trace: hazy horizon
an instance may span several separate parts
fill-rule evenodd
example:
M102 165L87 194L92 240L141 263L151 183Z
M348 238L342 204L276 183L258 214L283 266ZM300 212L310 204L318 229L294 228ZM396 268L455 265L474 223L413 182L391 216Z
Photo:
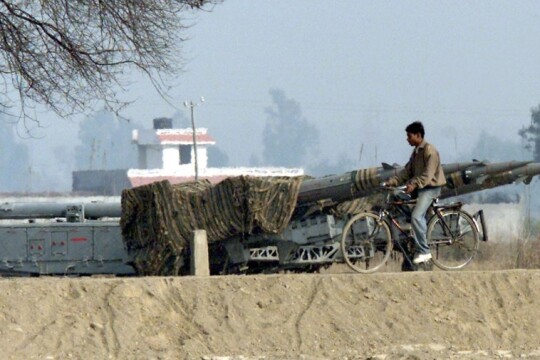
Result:
M265 109L272 106L270 89L281 89L287 97L299 103L304 118L319 131L319 148L306 156L306 164L321 161L336 163L342 158L351 159L351 168L376 166L383 162L404 164L411 151L405 140L404 127L413 120L422 120L426 127L426 139L438 147L444 162L454 162L471 153L481 134L495 137L506 143L519 143L518 129L530 123L530 109L540 104L540 50L535 46L540 28L540 7L533 1L432 2L428 1L343 1L338 4L325 1L237 1L226 1L211 12L188 16L194 25L187 32L189 39L183 46L186 68L169 94L178 107L173 108L160 98L147 81L134 73L126 98L136 99L123 114L139 127L150 128L154 117L173 117L185 100L197 100L204 95L206 102L195 110L197 126L206 127L229 158L231 165L248 165L252 157L262 155L262 134L266 118ZM73 149L78 145L77 122L59 119L48 112L37 114L46 128L38 131L39 139L16 139L29 147L31 165L40 176L33 183L34 190L69 190L71 183L69 169L74 167Z

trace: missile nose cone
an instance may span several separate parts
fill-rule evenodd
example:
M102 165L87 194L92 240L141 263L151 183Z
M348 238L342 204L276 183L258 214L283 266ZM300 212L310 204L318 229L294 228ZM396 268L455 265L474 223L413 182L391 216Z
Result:
M540 174L540 163L538 162L532 162L532 161L527 164L523 166L517 168L513 170L513 174L514 173L518 175L529 175L534 176Z
M500 172L508 171L522 167L527 165L532 162L530 161L512 161L508 162L494 163L486 165L486 173L493 174Z
M526 165L526 166L533 171L535 171L540 172L540 163L538 162L532 162Z
M510 171L525 167L532 163L532 161L511 161L508 165L508 167L502 171Z
M528 161L517 161L515 162L519 165L517 166L520 167L525 166L529 164L534 163L534 161L532 160Z

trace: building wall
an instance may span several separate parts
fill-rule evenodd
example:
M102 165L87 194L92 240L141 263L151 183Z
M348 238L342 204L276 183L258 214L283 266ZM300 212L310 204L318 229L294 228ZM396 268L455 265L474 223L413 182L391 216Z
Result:
M163 158L161 146L157 147L151 146L147 146L146 149L147 166L143 169L159 169L163 168Z
M179 146L177 145L165 145L163 146L162 155L162 161L163 165L162 168L165 169L172 169L176 168L180 165L180 161Z

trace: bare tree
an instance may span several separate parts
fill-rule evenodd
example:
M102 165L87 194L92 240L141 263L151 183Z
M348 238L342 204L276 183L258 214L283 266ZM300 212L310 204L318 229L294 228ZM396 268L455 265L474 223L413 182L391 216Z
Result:
M0 74L3 87L0 91L0 111L10 115L35 120L29 110L36 104L44 105L63 117L89 110L99 101L104 102L106 109L117 112L125 103L116 92L123 87L124 76L128 70L137 69L149 77L157 90L164 95L166 83L162 79L179 72L182 63L179 56L179 45L185 40L183 36L186 26L184 15L192 11L205 10L223 0L40 0L0 0Z

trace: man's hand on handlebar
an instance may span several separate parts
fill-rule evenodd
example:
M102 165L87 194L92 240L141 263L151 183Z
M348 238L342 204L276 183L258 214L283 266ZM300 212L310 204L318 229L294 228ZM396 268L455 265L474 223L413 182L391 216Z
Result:
M414 184L410 184L410 183L406 185L405 192L406 194L410 194L418 187Z
M382 189L391 190L401 190L403 193L406 189L406 187L405 185L399 186L394 185L390 185L386 182L383 182L379 184Z
M391 194L400 200L404 200L406 201L411 200L411 195L408 193L406 193L407 185L397 186L392 186L387 184L389 183L385 182L381 182L383 183L380 183L380 189Z

